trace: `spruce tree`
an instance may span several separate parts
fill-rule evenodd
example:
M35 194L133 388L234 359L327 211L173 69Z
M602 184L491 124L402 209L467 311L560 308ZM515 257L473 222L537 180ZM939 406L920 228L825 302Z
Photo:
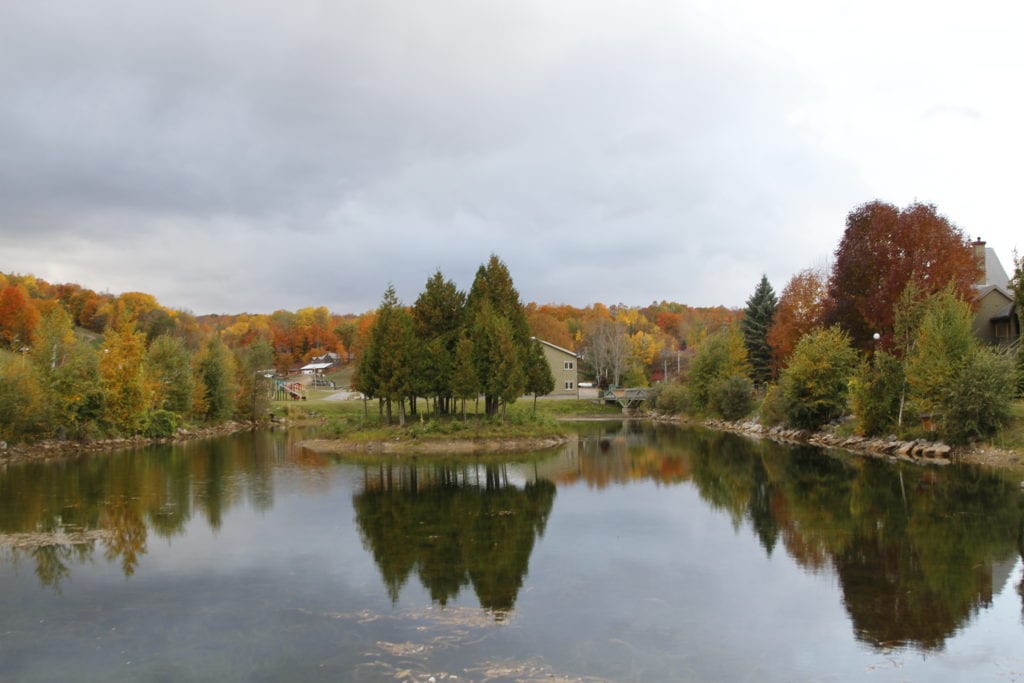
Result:
M741 325L749 363L751 368L750 377L757 384L766 384L772 378L772 350L767 338L778 303L777 297L765 275L763 275L761 281L747 302Z

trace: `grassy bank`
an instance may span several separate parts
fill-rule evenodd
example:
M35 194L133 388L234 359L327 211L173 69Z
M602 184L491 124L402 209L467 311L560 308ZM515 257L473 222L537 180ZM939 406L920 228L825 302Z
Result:
M524 399L509 406L504 420L483 415L483 404L467 403L465 421L461 414L442 416L431 415L428 403L422 399L417 405L418 415L408 416L405 428L397 427L397 411L393 415L393 424L389 426L379 413L377 401L346 400L340 401L312 398L305 401L282 401L273 403L273 415L291 420L315 419L324 423L328 434L348 440L366 442L401 439L475 440L490 439L542 438L562 435L567 431L559 421L564 419L605 417L613 419L621 416L620 407L594 403L586 400L537 400L536 410L532 399Z

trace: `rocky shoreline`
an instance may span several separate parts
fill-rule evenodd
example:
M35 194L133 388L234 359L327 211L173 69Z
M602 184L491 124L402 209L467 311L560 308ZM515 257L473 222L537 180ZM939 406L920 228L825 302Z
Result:
M1016 452L987 447L954 448L942 442L934 442L923 439L904 441L891 437L886 438L839 435L828 432L814 432L782 427L766 427L753 420L734 422L719 420L707 420L700 423L712 429L747 435L792 444L805 444L844 450L861 455L913 462L919 464L941 466L957 463L964 463L1011 469L1024 469L1024 456Z
M82 441L60 440L48 440L30 444L9 445L0 441L0 465L37 461L44 461L77 458L92 454L104 453L159 444L176 443L227 435L257 428L252 422L228 422L219 425L189 429L179 428L174 437L153 438L140 436Z

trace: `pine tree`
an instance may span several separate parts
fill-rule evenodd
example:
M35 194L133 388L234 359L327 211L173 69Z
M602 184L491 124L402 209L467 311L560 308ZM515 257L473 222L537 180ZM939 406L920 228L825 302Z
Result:
M414 393L435 398L441 413L449 413L450 390L449 379L463 319L466 297L451 280L446 280L439 270L427 281L424 291L418 298L411 311L416 339L420 345L419 361L414 384Z
M750 377L757 384L764 384L770 381L772 376L772 349L768 341L768 332L771 327L778 303L777 297L764 274L761 280L754 292L746 303L745 315L741 322L743 336L751 369Z
M387 419L390 424L392 413L392 403L397 400L400 404L400 425L405 423L404 399L411 394L415 377L414 328L412 316L399 302L393 285L389 285L378 309L369 344L360 363L357 386L365 395L384 399Z

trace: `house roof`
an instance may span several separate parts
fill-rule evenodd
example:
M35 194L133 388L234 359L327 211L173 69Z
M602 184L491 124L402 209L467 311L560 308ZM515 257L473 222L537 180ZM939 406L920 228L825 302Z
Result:
M984 298L992 292L997 292L1010 302L1014 301L1014 295L1011 289L994 284L991 284L983 286L976 286L975 300L980 300Z
M328 363L310 363L303 366L299 370L318 370L325 369L330 367L334 364Z
M578 355L573 351L564 348L544 340L537 337L531 337L534 339L545 345L568 355L575 357Z
M979 285L983 287L990 285L995 285L1007 290L1009 287L1009 278L993 248L989 247L985 247L984 256L984 279Z

